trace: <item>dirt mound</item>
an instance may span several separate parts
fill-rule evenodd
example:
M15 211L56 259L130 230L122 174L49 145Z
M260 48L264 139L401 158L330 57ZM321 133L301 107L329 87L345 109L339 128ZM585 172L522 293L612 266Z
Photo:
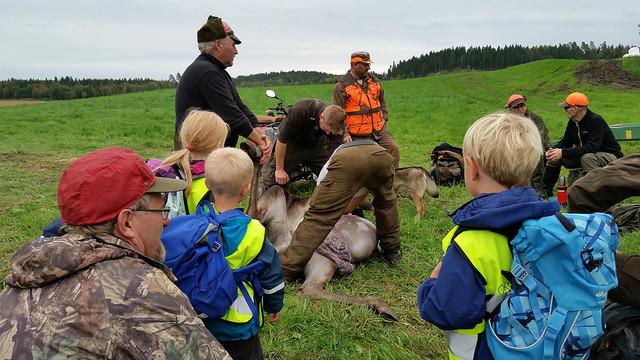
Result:
M579 82L587 82L593 84L610 86L621 89L640 89L640 77L626 72L622 69L618 60L594 60L596 61L591 61L579 67L575 72L575 74Z

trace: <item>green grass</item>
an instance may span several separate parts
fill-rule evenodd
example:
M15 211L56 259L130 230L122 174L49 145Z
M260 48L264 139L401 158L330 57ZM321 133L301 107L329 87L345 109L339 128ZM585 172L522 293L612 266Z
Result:
M404 256L397 268L389 268L378 256L360 265L352 276L333 280L328 286L329 290L345 294L378 296L390 304L400 318L399 323L388 323L362 307L322 301L312 301L295 294L297 284L287 285L287 295L281 320L273 325L265 325L262 334L263 346L270 359L428 359L446 357L446 346L442 332L421 320L417 311L416 292L418 286L429 274L442 255L440 240L452 225L444 210L453 210L470 198L463 187L440 188L440 199L428 199L428 210L424 220L413 221L415 210L409 200L400 200L401 230ZM73 159L91 150L107 146L127 146L147 157L163 158L171 148L174 122L173 89L109 97L0 107L0 149L2 194L0 198L0 277L8 274L10 256L23 243L38 236L45 225L56 216L56 184L65 166ZM389 106L390 128L401 148L401 165L430 167L428 155L435 145L445 142L460 146L467 127L481 115L501 109L510 94L516 92L528 95L530 108L544 118L553 140L561 136L567 119L557 104L571 91L582 91L590 97L593 110L603 116L610 124L636 121L640 108L640 92L577 83L572 72L582 62L569 60L546 60L492 72L461 72L409 80L387 81L383 83ZM332 86L326 85L274 87L287 104L309 96L331 101ZM275 102L263 95L265 88L244 88L239 90L245 102L258 114ZM640 253L640 235L630 234L623 238L621 247L623 251ZM640 152L640 142L624 142L622 151L627 154Z
M627 72L635 75L640 76L640 56L634 56L632 57L627 57L622 59L622 65L623 69Z

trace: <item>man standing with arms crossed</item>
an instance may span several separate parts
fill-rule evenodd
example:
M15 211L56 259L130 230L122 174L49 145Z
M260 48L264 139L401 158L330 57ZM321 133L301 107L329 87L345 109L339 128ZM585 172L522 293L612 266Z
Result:
M262 151L261 165L266 163L270 156L272 147L267 137L258 129L259 124L257 118L242 101L226 68L232 66L234 59L238 52L235 46L241 42L227 22L218 17L209 16L207 21L197 32L198 49L202 52L184 72L176 90L175 106L176 118L176 136L174 140L174 147L180 150L178 133L188 109L195 107L215 112L229 125L230 129L228 137L225 143L226 147L236 147L238 136L242 136L256 143Z
M396 169L399 165L400 152L397 145L388 130L386 123L388 119L387 107L382 87L379 80L368 72L372 62L368 52L362 51L356 51L351 54L351 69L337 81L334 89L333 102L346 110L346 127L348 132L344 137L345 142L360 139L371 139L389 151L394 160L393 164Z

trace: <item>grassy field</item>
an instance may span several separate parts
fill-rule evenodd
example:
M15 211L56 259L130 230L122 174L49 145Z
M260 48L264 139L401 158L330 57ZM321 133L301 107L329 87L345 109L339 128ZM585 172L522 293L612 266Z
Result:
M361 265L352 276L333 280L328 289L345 294L378 296L387 301L400 317L399 323L388 323L363 307L320 301L311 301L295 294L296 284L287 284L287 297L281 320L273 325L265 325L262 334L263 346L270 359L434 359L446 357L446 348L442 332L421 320L417 310L416 290L441 257L440 240L452 225L444 210L453 210L470 198L463 187L440 188L440 199L428 199L429 208L424 220L414 222L415 211L410 201L400 201L401 229L404 256L397 268L389 268L378 256ZM163 90L117 96L7 107L0 107L0 162L0 183L3 191L0 197L0 277L8 274L10 256L23 243L38 236L45 225L57 215L55 190L58 178L69 161L91 150L107 146L127 146L141 153L143 157L164 157L172 146L174 90ZM636 121L640 108L640 92L577 83L572 73L580 62L569 60L547 60L491 72L461 72L400 81L388 81L383 83L389 106L391 130L401 149L401 165L430 167L428 155L435 145L445 142L460 146L466 127L484 114L501 109L510 93L517 92L528 95L530 108L544 117L553 140L561 136L567 119L557 104L571 91L583 91L590 97L592 108L611 124ZM307 96L330 101L332 88L328 85L276 87L276 92L288 104ZM264 95L265 88L244 88L239 90L246 103L258 114L275 103ZM622 239L622 251L640 252L640 236L631 233ZM622 143L624 154L640 152L640 142Z
M623 63L623 69L627 72L640 76L640 56L635 56L631 57L623 58L622 65Z
M0 107L5 106L25 105L26 104L39 104L45 102L41 100L25 99L0 99Z

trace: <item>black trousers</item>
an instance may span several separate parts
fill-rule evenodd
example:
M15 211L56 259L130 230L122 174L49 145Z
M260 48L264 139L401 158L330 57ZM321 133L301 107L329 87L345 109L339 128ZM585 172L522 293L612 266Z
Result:
M264 357L259 337L259 335L256 335L246 340L230 341L220 341L221 344L229 354L234 360L260 360L264 359Z

